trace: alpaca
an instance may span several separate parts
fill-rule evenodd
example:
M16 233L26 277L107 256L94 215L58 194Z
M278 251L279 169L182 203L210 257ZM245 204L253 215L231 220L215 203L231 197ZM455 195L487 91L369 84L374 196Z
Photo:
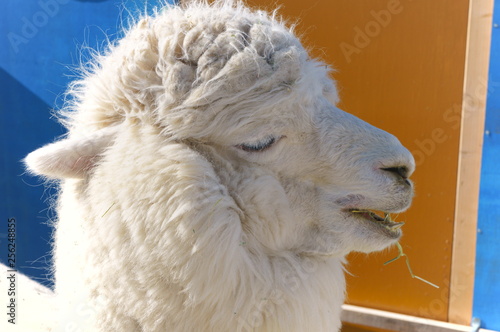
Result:
M409 207L414 193L409 178L414 170L414 159L397 138L337 108L339 97L328 66L311 58L291 29L276 15L250 9L238 1L216 1L211 4L197 0L181 6L169 6L134 23L121 40L95 59L91 69L69 87L69 99L60 116L68 131L67 136L28 155L25 161L32 173L60 181L54 246L58 331L78 326L78 331L338 331L345 288L343 265L345 255L352 251L369 252L381 250L395 243L401 236L400 224L384 219L377 214L401 212Z

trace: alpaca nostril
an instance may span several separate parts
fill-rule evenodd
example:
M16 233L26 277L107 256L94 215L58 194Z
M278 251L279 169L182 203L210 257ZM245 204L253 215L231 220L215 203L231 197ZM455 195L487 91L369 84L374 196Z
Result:
M395 167L381 168L382 170L393 173L397 175L402 178L402 179L407 180L408 177L408 168L405 166L397 166ZM409 181L405 181L407 182Z

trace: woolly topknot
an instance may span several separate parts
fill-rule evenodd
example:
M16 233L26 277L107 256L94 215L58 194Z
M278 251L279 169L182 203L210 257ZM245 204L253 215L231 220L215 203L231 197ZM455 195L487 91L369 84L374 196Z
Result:
M327 78L328 69L308 59L307 53L293 33L275 14L270 15L262 11L251 11L238 1L217 1L211 5L204 1L195 1L183 6L169 6L150 17L144 17L131 27L122 40L105 54L96 58L95 69L80 81L75 83L69 93L75 101L64 111L69 129L92 131L132 118L162 126L165 133L177 137L193 137L205 135L207 125L223 108L244 106L247 110L256 104L260 108L283 102L292 90L301 89L299 81L310 76L305 72L323 70L322 74L314 73L315 81L302 84L302 88L315 89L315 93L308 92L308 96L334 90L333 85Z

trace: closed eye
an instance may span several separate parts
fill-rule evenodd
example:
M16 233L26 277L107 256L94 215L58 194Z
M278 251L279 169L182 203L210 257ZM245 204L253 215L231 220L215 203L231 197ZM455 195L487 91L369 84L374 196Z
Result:
M236 147L244 151L249 152L261 152L271 147L277 140L274 136L271 136L261 141L254 143L246 143L237 145Z

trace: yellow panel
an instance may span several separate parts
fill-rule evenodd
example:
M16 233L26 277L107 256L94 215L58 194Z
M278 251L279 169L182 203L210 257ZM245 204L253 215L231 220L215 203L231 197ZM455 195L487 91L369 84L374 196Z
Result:
M341 327L341 332L393 332L395 331L388 330L384 330L376 328L369 327L365 327L351 324L343 324L342 329Z
M414 154L418 166L413 178L416 184L416 196L412 208L397 219L406 222L402 244L411 261L414 273L439 285L438 290L410 277L403 259L383 267L384 262L396 256L397 250L370 255L354 254L350 256L348 270L354 275L348 278L348 302L358 305L446 321L448 313L450 271L461 111L467 28L468 1L462 0L333 0L306 1L302 0L281 0L281 13L292 22L298 21L297 31L303 35L303 42L311 48L314 55L332 65L337 71L334 75L340 87L343 109L397 136ZM271 8L269 1L253 0L250 4Z

